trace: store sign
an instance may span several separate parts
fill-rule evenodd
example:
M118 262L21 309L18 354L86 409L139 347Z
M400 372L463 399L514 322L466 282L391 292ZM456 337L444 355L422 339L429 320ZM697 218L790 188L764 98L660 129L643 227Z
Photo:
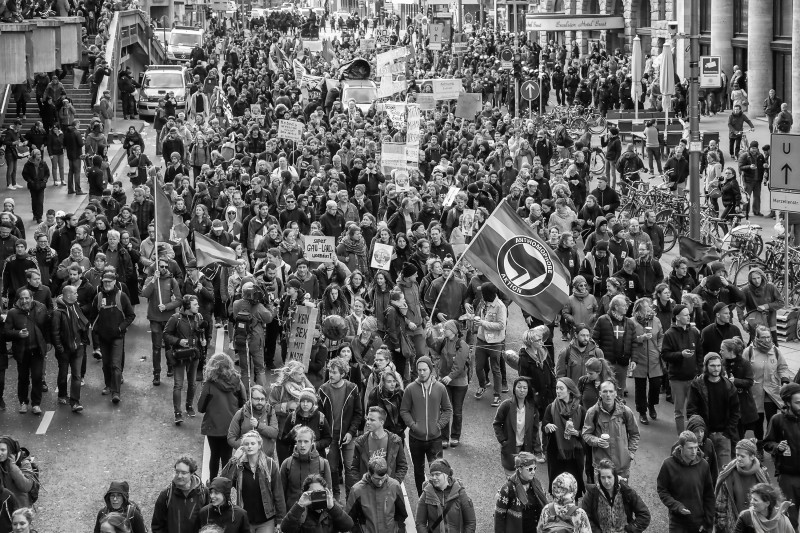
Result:
M623 16L605 16L601 15L587 16L577 15L573 16L560 14L530 14L526 16L526 31L579 31L583 30L596 31L624 29L625 25Z

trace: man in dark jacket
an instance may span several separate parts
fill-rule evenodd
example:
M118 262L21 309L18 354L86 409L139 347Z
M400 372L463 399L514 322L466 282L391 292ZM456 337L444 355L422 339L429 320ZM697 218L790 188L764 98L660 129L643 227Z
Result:
M608 134L601 137L601 144L606 150L605 156L606 160L606 178L610 180L612 190L615 186L617 174L616 167L617 161L621 155L622 149L621 141L619 135L619 131L617 127L612 126L609 130Z
M626 317L629 303L624 295L618 294L611 300L608 313L599 317L592 332L592 338L602 352L614 371L619 391L624 391L626 387L627 369L632 353L633 342L635 335L635 325L631 319Z
M705 327L701 332L700 339L700 343L698 356L702 357L711 352L720 353L722 341L736 337L742 338L741 330L735 325L731 323L731 319L732 315L730 309L725 303L717 302L713 308L713 312L714 322Z
M713 523L715 504L714 488L708 463L698 455L698 438L690 431L682 431L677 444L670 455L662 464L657 479L657 490L659 497L669 511L669 531L689 532L711 531Z
M751 196L750 203L753 215L758 216L763 216L760 211L761 205L761 194L762 184L766 163L764 156L758 150L759 145L757 141L751 141L747 151L743 151L738 158L738 166L742 181L744 183L745 191Z
M663 230L656 222L656 212L651 209L645 210L644 219L644 224L641 231L650 237L653 247L653 257L659 261L663 253L664 245L664 234Z
M150 325L153 367L153 386L160 385L162 347L164 343L164 330L168 321L181 305L182 299L179 282L170 274L168 258L161 256L157 262L157 267L152 276L147 279L142 290L142 296L148 299L147 316ZM168 361L168 369L167 376L171 377L173 373L172 365ZM126 278L120 278L121 282ZM141 360L145 360L144 354Z
M78 120L74 120L72 125L68 126L64 132L64 138L63 142L67 157L68 163L68 177L67 181L69 194L76 194L80 195L84 194L80 187L81 179L81 158L83 154L84 141L83 137L79 131L80 124Z
M599 300L607 291L606 282L613 274L617 269L616 258L608 253L608 241L600 241L596 243L591 251L587 253L579 271L579 275L582 275L586 280L590 288L590 292Z
M136 317L134 309L128 297L118 285L116 275L111 272L104 272L101 286L93 302L90 319L93 324L93 331L97 332L96 338L102 356L105 387L102 392L103 395L112 395L112 402L116 404L120 401L124 339L126 331Z
M155 502L151 524L152 533L171 533L177 531L187 532L198 530L196 524L199 517L199 510L208 503L209 499L208 491L196 473L197 469L197 464L194 459L188 456L182 456L174 463L174 477L169 487L161 491Z
M640 179L638 175L633 175L646 168L640 156L635 151L632 143L628 143L625 150L619 158L616 164L616 169L620 175L620 179L623 179L627 181L639 181Z
M347 479L346 484L350 488L367 473L370 458L377 453L386 459L390 476L402 483L407 472L408 468L403 442L398 435L388 431L384 428L387 413L383 408L376 406L371 406L365 418L365 433L354 440L354 450L352 462L348 464Z
M674 401L674 414L677 431L682 432L685 427L685 418L684 414L691 381L697 376L700 365L698 350L700 335L696 328L690 326L690 311L684 304L675 305L672 311L674 325L668 329L664 336L661 355L665 362L669 363L669 379Z
M2 270L2 296L8 299L8 305L13 306L17 296L17 291L27 283L26 274L29 270L38 270L38 266L34 259L27 254L27 242L23 239L17 239L15 243L15 254L5 260Z
M20 404L19 412L23 414L28 412L28 404L32 404L32 413L39 416L42 412L40 405L42 400L43 386L44 362L50 341L51 323L51 311L42 304L34 300L29 290L23 289L18 294L16 304L9 311L4 324L4 338L12 340L12 350L18 366L18 397Z
M62 289L62 295L56 299L56 308L53 315L52 325L53 343L58 364L58 404L66 404L68 400L74 413L79 413L84 410L80 402L81 388L81 365L85 356L85 351L88 338L89 321L84 315L78 303L78 290L73 285L65 284ZM67 372L71 372L69 395L67 387Z
M641 533L646 530L650 523L651 517L649 510L644 502L634 489L629 486L627 482L619 477L615 472L615 465L608 459L603 459L597 464L598 483L587 485L586 492L581 501L581 506L588 516L593 531L605 531L611 528L628 533ZM621 499L623 514L611 517L600 509L604 507L618 508L616 504L618 498Z
M773 454L779 487L790 501L797 501L800 496L800 386L796 383L790 383L782 386L780 390L780 396L784 403L782 410L772 417L769 425L768 432L764 439L764 449ZM792 522L793 527L797 527L798 519L797 505L793 505L789 511L789 517Z
M664 167L664 174L668 176L669 187L671 191L674 191L678 198L683 198L690 172L689 160L684 153L684 146L680 143L675 149L674 155L668 159Z
M708 436L713 443L720 465L727 465L731 458L731 445L739 439L738 422L740 418L739 401L736 389L732 381L722 378L723 361L720 355L714 352L710 352L705 355L703 362L703 374L695 378L690 385L687 403L687 417L698 414L705 420L708 431Z

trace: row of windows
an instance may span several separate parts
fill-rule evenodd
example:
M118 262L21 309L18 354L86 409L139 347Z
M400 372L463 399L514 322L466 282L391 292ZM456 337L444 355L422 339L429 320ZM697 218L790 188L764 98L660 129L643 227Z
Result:
M793 0L773 0L773 39L791 39L792 25L792 14ZM733 28L735 36L746 36L748 29L748 6L749 0L733 0ZM712 4L714 0L700 2L700 27L701 33L710 33L711 29Z

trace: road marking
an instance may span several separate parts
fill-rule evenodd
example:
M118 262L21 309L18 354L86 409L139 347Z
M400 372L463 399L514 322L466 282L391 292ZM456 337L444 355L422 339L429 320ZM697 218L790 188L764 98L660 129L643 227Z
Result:
M204 438L203 453L201 473L201 481L206 484L209 480L210 454L210 447L207 438Z
M407 513L407 517L405 523L406 527L406 531L416 531L416 526L415 519L404 481L401 485L405 505ZM410 449L408 435L405 436L405 448L403 453ZM412 464L407 457L407 462ZM413 475L413 465L411 471Z
M224 325L222 328L218 328L216 331L215 349L215 353L224 353L225 349L224 343L225 331Z
M55 411L46 411L40 424L36 432L37 435L42 435L46 434L48 428L53 418Z

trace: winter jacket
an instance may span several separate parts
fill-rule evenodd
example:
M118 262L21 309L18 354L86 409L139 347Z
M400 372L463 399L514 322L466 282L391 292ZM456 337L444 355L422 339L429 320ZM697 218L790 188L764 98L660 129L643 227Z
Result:
M721 344L723 340L730 339L736 337L742 338L741 330L735 324L720 324L715 321L702 329L700 336L700 346L698 355L701 359L709 352L720 353Z
M39 357L44 358L48 351L48 345L51 341L51 330L52 310L47 309L42 303L32 300L30 310L23 310L18 301L9 311L4 322L4 339L12 341L12 350L17 361L21 361L31 356L30 351L35 348L39 350ZM24 339L20 335L21 329L27 329L29 335Z
M294 506L299 499L302 493L302 485L307 476L313 474L319 474L325 479L328 487L332 487L331 474L329 462L320 456L319 452L313 447L309 454L301 455L295 449L290 457L286 458L282 463L280 469L281 485L284 491L284 498L286 505L290 508Z
M227 440L228 444L232 449L236 449L241 445L242 437L248 432L253 430L258 431L263 440L263 444L262 449L268 457L273 457L275 449L275 445L278 434L278 428L277 419L273 407L267 402L259 415L252 408L252 403L248 400L243 407L238 410L232 418L228 429ZM258 424L254 427L251 423L251 417L256 418Z
M138 505L129 499L129 484L125 481L120 482L112 481L104 497L105 505L98 513L94 530L94 533L100 533L100 524L103 518L113 511L121 514L129 521L131 528L131 533L146 533L147 529L142 514L141 510ZM112 507L109 496L113 493L117 493L122 495L123 499L122 506L116 510Z
M437 338L433 336L433 330L428 330L426 338L427 345L431 350L431 356L436 363L438 376L441 378L449 376L451 380L449 385L454 386L468 386L469 356L470 347L464 339L457 337L451 341L445 337ZM402 383L401 379L398 383Z
M769 310L765 315L769 327L774 328L777 324L776 312L784 306L783 298L780 292L773 283L768 282L764 272L759 268L751 269L748 275L748 285L743 289L744 297L744 302L738 304L741 318L743 307L745 313L749 313L761 305L768 304ZM757 273L761 275L761 282L759 286L753 285L752 276Z
M626 478L632 461L632 455L637 451L640 438L638 426L632 410L619 400L615 401L613 412L607 411L600 400L597 404L589 409L584 420L582 432L582 437L587 444L592 447L592 458L595 469L602 459L610 459L616 467L616 473ZM609 434L611 445L607 448L599 448L598 443L601 434Z
M592 330L597 314L598 306L597 297L590 293L580 296L574 293L569 296L568 301L564 306L562 310L562 314L567 323L574 326L585 324Z
M567 377L577 383L581 376L586 374L585 365L589 358L596 357L603 360L604 353L593 340L589 340L587 346L581 351L577 344L577 340L573 339L558 355L556 359L556 377Z
M175 313L182 303L182 299L179 282L170 274L165 274L158 277L151 277L144 286L142 290L142 296L148 299L147 313L147 317L149 321L166 323ZM158 308L162 303L166 308L163 312Z
M638 320L634 320L635 330L633 345L633 353L632 360L636 365L633 371L633 378L655 377L659 377L663 375L662 364L660 356L663 342L664 332L659 318L655 318L646 324L653 329L649 332L652 336L651 340L642 337L646 332L645 325L641 324Z
M166 533L195 531L197 521L201 508L207 504L209 500L208 490L197 475L192 475L192 479L190 489L185 491L176 487L174 483L160 493L155 502L151 524L152 533Z
M387 446L385 458L387 463L389 476L402 483L408 471L408 464L403 440L397 435L387 430ZM354 439L354 450L352 463L347 465L346 484L350 488L368 472L368 465L370 458L369 441L370 433L366 432Z
M20 507L15 497L12 492L5 488L0 488L0 531L7 532L12 532L12 515ZM141 533L137 531L136 533Z
M505 303L497 296L493 302L482 301L478 307L477 314L481 318L481 323L478 328L477 335L479 343L497 344L505 341L508 316L508 311Z
M353 486L347 499L346 510L355 523L360 524L364 532L396 533L405 532L405 521L407 517L407 512L401 487L398 481L389 476L381 487L375 486L371 481L369 474L365 474L363 478Z
M473 503L458 479L454 479L451 485L443 491L437 489L428 481L423 486L423 492L418 501L415 518L417 533L445 533L449 532L468 533L476 533L476 518ZM429 528L443 513L449 503L447 513L435 529Z
M678 525L688 530L695 530L701 526L710 532L713 522L715 505L714 490L709 466L705 459L698 456L689 463L682 457L681 446L676 446L673 450L671 456L664 460L657 477L657 492L662 502L668 509L670 523ZM680 509L689 509L690 514L686 515L681 514Z
M54 346L56 354L75 353L79 347L88 344L88 331L89 321L84 315L78 303L71 305L66 304L63 300L63 296L59 296L56 300L56 308L53 314L52 323L52 343Z
M591 524L593 533L604 533L597 520L600 514L602 504L605 512L613 511L618 498L621 499L622 509L625 515L624 519L625 523L624 528L625 533L641 533L647 529L652 519L648 508L636 491L630 487L626 481L617 478L611 494L607 496L608 492L598 484L588 484L581 501L581 506L586 512Z
M705 421L708 433L712 432L710 419L707 374L707 368L703 375L696 377L690 384L686 409L686 416L698 415ZM740 418L739 407L739 401L735 386L728 379L720 378L725 388L725 406L727 410L725 413L714 413L714 417L726 422L725 436L735 442L739 439L738 422Z
M330 509L326 509L320 512L306 509L297 504L293 505L281 523L281 531L285 533L325 533L348 532L354 527L352 519L344 511L338 502L334 502L334 506Z
M244 508L244 501L242 493L242 476L255 476L259 486L261 499L265 514L268 518L274 516L278 524L286 513L283 487L282 487L277 460L270 456L266 457L268 472L264 471L259 465L256 472L252 472L248 459L245 455L241 460L232 457L222 471L220 475L231 480L237 494L236 506Z
M750 362L739 356L738 358L724 361L726 371L728 379L732 379L733 383L736 388L739 399L740 423L745 425L754 422L758 419L758 410L751 392L754 382L754 373Z
M593 251L587 252L578 274L584 276L592 294L597 298L599 298L606 293L606 280L611 277L618 267L615 256L608 253L604 259L600 260L596 257ZM596 233L591 235L597 235Z
M338 438L343 439L345 434L349 433L353 439L358 435L358 431L361 425L364 416L363 407L357 386L349 381L345 380L344 386L344 401L342 413L333 413L332 386L329 382L324 383L319 390L319 409L330 422L331 429L337 427L341 429L341 433Z
M210 503L200 509L196 521L195 526L193 531L199 531L203 526L211 524L218 525L223 529L223 533L250 533L250 523L246 511L242 508L227 502L218 507Z
M402 278L397 281L396 287L404 294L405 300L408 306L408 312L406 316L407 320L414 323L418 328L410 333L415 335L423 333L422 325L427 321L427 313L423 304L420 298L420 292L418 282L412 282Z
M403 441L405 438L406 425L399 413L402 401L403 391L400 385L390 394L379 385L368 394L365 410L366 413L371 406L378 406L385 410L389 414L384 424L385 429L399 436ZM398 385L402 384L402 379L398 378ZM398 414L395 416L390 416L391 411Z
M107 292L101 289L94 298L91 309L89 318L93 323L92 327L102 340L111 340L125 337L125 333L136 317L134 310L127 295L123 293L119 287L115 286L111 291ZM119 308L116 303L119 297Z
M445 385L429 377L428 383L421 383L418 379L409 384L405 390L400 410L400 415L410 431L408 436L424 441L439 439L441 435L441 431L449 421L452 414L452 406Z
M238 409L242 407L247 399L247 392L240 379L235 383L227 383L219 381L204 381L198 401L198 411L204 415L201 425L201 434L208 436L227 436L231 420Z
M514 458L517 453L517 407L515 398L509 398L504 400L497 409L493 423L494 434L501 446L501 462L504 470L515 470ZM533 401L525 400L525 430L522 451L534 453L538 455L542 455L542 446L539 434L540 421L537 408Z
M635 326L633 320L624 316L622 321L618 321L607 314L603 314L597 321L592 332L592 339L595 341L610 364L615 364L621 366L627 366L630 360L632 353L633 343L635 335ZM621 353L616 347L619 343L618 335L622 335L622 339L621 343L622 349Z
M764 439L764 449L768 452L772 453L777 475L784 474L795 476L800 475L800 418L791 408L785 407L773 417L769 425L767 434ZM778 444L783 440L787 441L791 450L791 455L787 456L777 449Z
M541 360L541 365L528 353L527 348L523 347L519 352L517 364L515 365L512 357L506 356L506 360L511 367L517 366L518 375L529 379L530 386L534 392L534 401L537 408L541 413L556 397L555 389L556 385L556 374L553 362L546 352L546 350L542 348L545 352Z
M531 481L526 491L527 504L520 501L517 491L517 485L520 481L517 472L504 483L498 492L494 514L494 533L523 533L527 531L532 531L532 524L538 524L541 513L548 501L540 481L535 476Z
M740 513L747 508L750 501L740 502L738 507L734 497L738 493L749 495L750 489L758 483L770 483L768 478L758 459L755 459L750 471L743 471L738 468L735 461L728 464L719 475L715 485L715 516L714 521L715 531L731 531Z
M673 325L665 334L663 339L661 356L669 365L669 380L691 381L699 374L702 364L699 354L700 335L696 328L689 326L683 328ZM694 355L687 358L683 356L682 350L693 350Z

